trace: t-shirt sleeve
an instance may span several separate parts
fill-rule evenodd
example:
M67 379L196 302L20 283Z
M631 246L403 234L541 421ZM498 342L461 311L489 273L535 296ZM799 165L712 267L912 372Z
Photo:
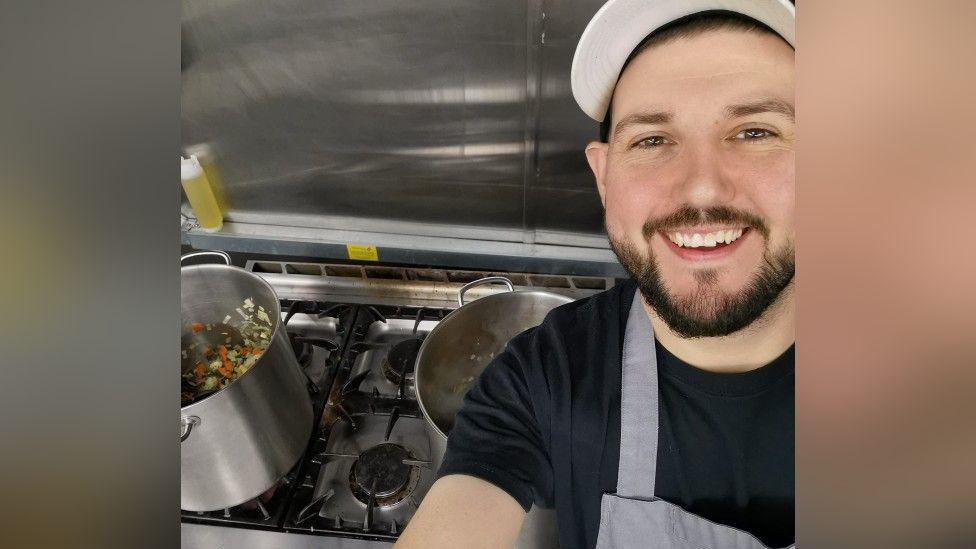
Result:
M527 512L534 503L550 508L552 499L552 472L547 450L548 445L540 426L546 424L544 399L547 392L541 372L540 356L533 341L536 335L529 331L513 339L502 353L487 367L466 396L449 435L446 454L438 475L463 474L480 478L497 486L513 497Z

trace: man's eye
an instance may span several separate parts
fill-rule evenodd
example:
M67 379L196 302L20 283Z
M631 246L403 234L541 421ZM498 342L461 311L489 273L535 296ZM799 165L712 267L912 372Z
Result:
M649 148L658 147L667 143L667 139L663 137L659 136L653 136L642 139L634 144L634 147L645 148Z
M777 135L773 132L762 128L750 128L739 132L735 137L736 139L751 140L758 140Z

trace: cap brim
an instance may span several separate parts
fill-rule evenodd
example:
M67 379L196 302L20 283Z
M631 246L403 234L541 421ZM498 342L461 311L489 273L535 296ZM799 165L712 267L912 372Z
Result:
M683 17L707 11L720 10L735 12L756 20L766 25L795 47L795 7L787 0L610 0L594 16L582 34L574 56L571 72L571 82L574 98L587 115L597 121L602 121L606 114L621 69L634 48L649 34L667 24Z

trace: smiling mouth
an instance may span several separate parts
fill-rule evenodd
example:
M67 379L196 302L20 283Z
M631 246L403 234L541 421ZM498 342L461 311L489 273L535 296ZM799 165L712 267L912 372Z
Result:
M748 226L730 227L723 227L714 226L672 231L658 231L664 244L679 258L685 261L690 261L696 264L703 262L725 261L733 257L737 249L752 236L753 228Z
M690 232L672 231L664 233L670 241L680 248L719 248L730 244L738 240L749 227L743 227L741 228L732 228L704 233L698 232Z

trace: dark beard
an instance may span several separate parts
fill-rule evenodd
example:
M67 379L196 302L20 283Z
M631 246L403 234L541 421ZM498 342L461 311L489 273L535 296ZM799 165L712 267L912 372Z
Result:
M726 336L747 327L772 305L780 294L793 281L795 270L795 253L792 246L788 246L774 253L768 249L764 253L760 268L743 290L734 295L720 294L712 285L718 275L713 271L702 271L696 274L699 289L689 298L678 298L669 294L661 278L653 253L648 246L649 260L643 264L641 257L630 243L618 241L607 231L612 249L621 263L636 282L641 293L645 299L671 330L682 337L691 338ZM656 229L650 228L644 233L649 237Z

